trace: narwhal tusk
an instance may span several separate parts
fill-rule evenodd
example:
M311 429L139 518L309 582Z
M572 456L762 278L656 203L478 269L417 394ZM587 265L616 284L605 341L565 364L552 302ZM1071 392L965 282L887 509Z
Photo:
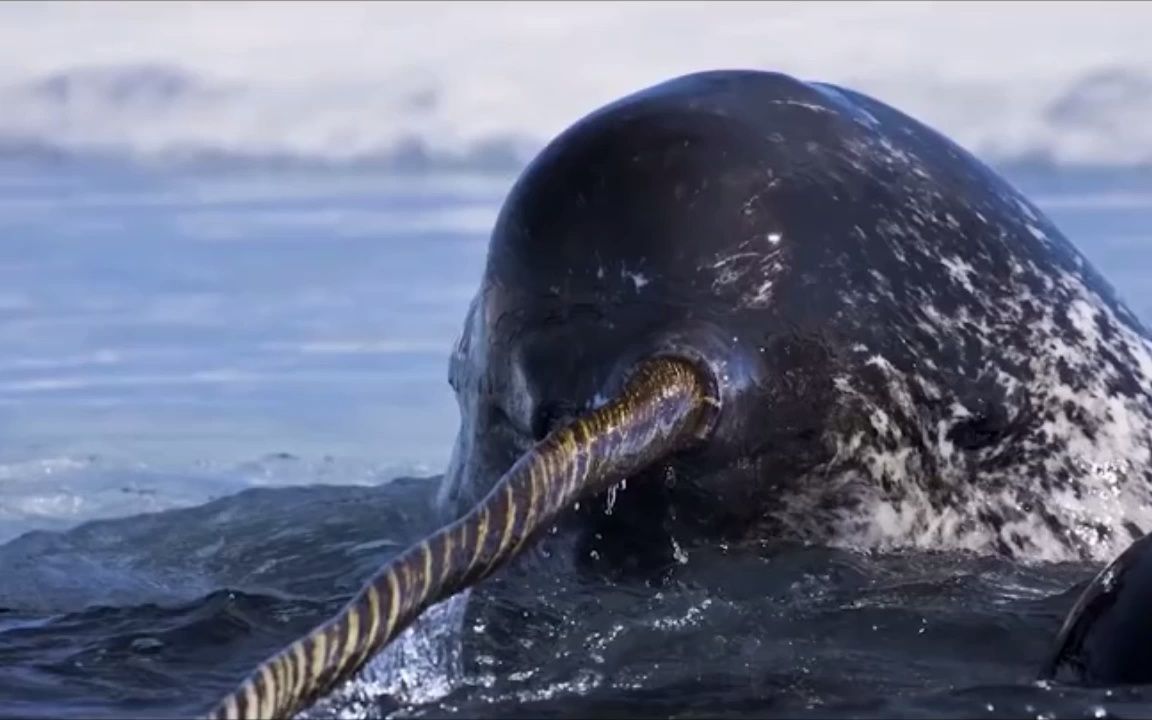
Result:
M693 364L677 358L659 358L640 363L617 398L557 429L524 454L475 508L387 563L336 616L261 664L243 683L210 711L209 717L243 719L289 718L356 674L370 658L410 625L423 610L486 578L510 560L533 534L551 524L562 510L581 498L592 496L656 460L683 448L703 433L717 405L710 383Z

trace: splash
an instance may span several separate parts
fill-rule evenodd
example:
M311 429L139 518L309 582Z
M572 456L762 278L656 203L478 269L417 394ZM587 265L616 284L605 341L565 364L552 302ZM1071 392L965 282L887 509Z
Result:
M339 720L367 720L384 717L388 700L408 706L432 703L445 697L461 683L464 677L461 643L465 612L470 594L470 589L431 607L411 626L371 661L359 675L300 716L307 719L331 718Z

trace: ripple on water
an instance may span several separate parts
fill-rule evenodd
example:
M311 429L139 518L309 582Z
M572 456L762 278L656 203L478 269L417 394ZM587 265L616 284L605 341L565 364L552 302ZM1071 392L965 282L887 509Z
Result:
M686 562L675 562L661 581L619 582L568 572L559 554L507 569L459 600L442 604L342 690L310 711L307 717L766 717L995 717L1086 716L1101 708L1118 715L1152 713L1152 702L1135 690L1114 695L1035 684L1035 673L1074 595L1067 590L1096 569L1076 565L1019 566L997 559L923 553L864 555L826 548L766 546L684 548ZM0 698L0 717L46 718L187 716L203 711L270 654L334 613L379 565L435 524L429 502L434 483L407 480L371 487L298 487L248 490L203 505L121 520L96 521L63 533L33 532L0 548Z

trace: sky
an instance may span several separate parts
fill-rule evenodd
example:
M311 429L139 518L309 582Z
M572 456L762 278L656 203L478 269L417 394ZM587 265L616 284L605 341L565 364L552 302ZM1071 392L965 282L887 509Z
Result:
M229 153L262 152L346 158L385 150L414 139L450 154L465 155L488 143L511 139L536 147L579 117L614 98L682 73L726 67L770 69L859 89L918 117L993 160L1039 153L1062 162L1124 164L1152 162L1152 74L1152 47L1145 28L1152 27L1152 4L1125 2L852 2L846 3L688 2L401 2L53 3L38 1L0 3L0 141L34 141L63 148L101 148L146 155L195 148ZM188 81L174 98L112 92L117 74L137 66L159 67ZM45 78L62 73L73 79L67 99L34 91Z

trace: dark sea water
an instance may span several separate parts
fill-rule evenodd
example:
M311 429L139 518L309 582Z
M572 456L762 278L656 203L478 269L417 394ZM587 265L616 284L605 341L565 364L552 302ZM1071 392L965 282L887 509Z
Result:
M183 717L204 711L269 654L331 615L381 563L433 526L430 478L442 470L458 420L446 380L446 358L480 274L488 228L511 178L386 176L365 173L159 174L108 168L0 167L0 718ZM1073 689L1034 680L1078 584L1096 572L1096 566L1013 564L1000 559L926 553L874 556L821 548L766 545L750 547L689 547L663 573L625 583L570 571L566 563L529 558L417 626L343 694L309 713L316 717L894 717L1087 717L1152 715L1152 695L1139 688ZM1019 173L1012 176L1076 242L1146 323L1152 321L1152 173Z

